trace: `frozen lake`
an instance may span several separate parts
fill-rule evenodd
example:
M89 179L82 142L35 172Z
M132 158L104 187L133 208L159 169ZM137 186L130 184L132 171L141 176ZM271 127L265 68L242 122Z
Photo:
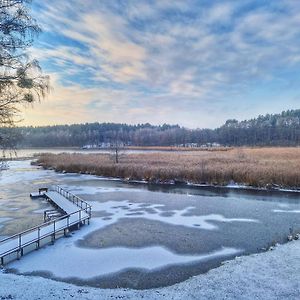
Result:
M130 184L89 175L69 174L61 174L31 166L29 161L15 161L10 163L10 169L2 172L0 176L0 234L2 238L42 222L43 210L49 208L48 204L41 200L30 200L29 193L41 187L58 184L80 196L91 204L93 209L93 217L89 226L85 226L79 231L75 231L70 238L60 239L55 244L34 252L7 266L11 271L22 274L46 276L59 280L104 287L121 287L146 288L170 285L206 271L233 257L260 251L276 242L284 243L290 230L300 231L300 203L298 194L249 191L189 187L163 186L140 184Z

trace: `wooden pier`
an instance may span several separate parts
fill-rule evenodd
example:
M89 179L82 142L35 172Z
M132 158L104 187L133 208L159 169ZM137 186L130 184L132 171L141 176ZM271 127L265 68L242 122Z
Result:
M41 193L39 190L39 196L47 199L51 204L62 212L63 216L44 223L4 239L0 241L0 264L3 265L15 259L18 259L27 253L36 250L45 245L50 243L54 243L57 238L66 235L71 230L75 228L79 229L82 224L89 223L91 216L91 206L79 197L65 190L58 186L56 186L53 190L43 189ZM30 194L35 198L37 194Z

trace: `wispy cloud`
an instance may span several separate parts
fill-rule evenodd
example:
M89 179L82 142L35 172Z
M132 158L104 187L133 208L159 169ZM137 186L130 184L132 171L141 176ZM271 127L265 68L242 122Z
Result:
M49 115L44 122L59 123L97 120L131 122L179 123L188 126L217 126L227 118L231 117L242 118L260 113L276 111L285 106L277 104L284 98L286 109L295 105L295 98L300 92L294 83L293 91L288 89L290 81L299 82L300 48L300 4L296 1L265 1L249 0L241 2L233 1L141 1L63 1L54 0L50 2L39 4L35 9L37 19L41 21L45 31L40 42L33 51L34 55L39 57L46 69L59 75L55 87L55 95L40 107L52 106L52 113L57 106L56 116L62 114L65 106L73 109L64 120ZM32 119L33 111L28 113L28 122ZM36 115L34 123L43 122Z

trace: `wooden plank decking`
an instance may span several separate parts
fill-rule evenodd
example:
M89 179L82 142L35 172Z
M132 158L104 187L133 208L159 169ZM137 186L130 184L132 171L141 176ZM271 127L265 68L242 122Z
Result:
M59 187L54 190L47 191L44 195L48 200L50 202L64 212L65 215L51 221L32 228L0 241L0 262L2 265L6 262L5 259L9 261L24 255L24 249L30 251L34 249L38 249L42 244L46 244L50 242L54 242L58 234L66 234L72 227L76 226L79 228L83 223L88 222L91 217L91 207L83 200Z
M50 191L46 193L45 194L46 198L50 199L48 200L53 203L67 214L72 214L78 211L78 207L76 204L69 201L66 201L66 197L63 196L56 191ZM83 211L83 215L81 216L86 216L87 218L88 214L87 213Z

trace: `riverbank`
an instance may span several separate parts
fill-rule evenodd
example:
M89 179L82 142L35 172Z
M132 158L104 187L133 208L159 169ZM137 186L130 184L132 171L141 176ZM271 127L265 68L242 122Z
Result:
M146 290L114 289L101 289L79 286L55 281L43 278L37 277L0 273L0 299L74 299L78 298L83 299L174 299L272 299L298 299L300 292L300 264L298 263L300 259L300 241L294 241L287 244L278 246L273 251L236 258L235 260L229 261L220 267L212 270L207 273L193 277L181 283L169 287Z
M297 189L300 185L300 175L298 171L300 167L300 148L238 148L227 151L201 151L142 153L124 153L118 154L118 163L115 163L115 157L114 153L81 154L75 153L49 154L42 154L36 162L45 168L51 168L60 172L67 172L91 174L100 176L122 178L122 179L143 181L151 183L182 183L227 186L241 186L272 189Z

